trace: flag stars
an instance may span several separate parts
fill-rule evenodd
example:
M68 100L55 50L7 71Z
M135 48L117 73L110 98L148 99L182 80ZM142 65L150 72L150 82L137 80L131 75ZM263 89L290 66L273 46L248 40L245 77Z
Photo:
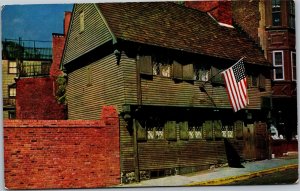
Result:
M237 82L239 82L246 77L245 74L245 70L243 62L239 62L241 63L235 65L232 67L235 78Z

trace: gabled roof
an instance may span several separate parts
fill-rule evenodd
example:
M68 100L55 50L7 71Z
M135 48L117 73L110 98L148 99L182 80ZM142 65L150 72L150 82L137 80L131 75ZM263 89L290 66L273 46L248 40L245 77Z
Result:
M121 39L141 43L179 50L233 60L239 60L242 56L246 56L245 62L256 64L268 64L260 48L256 46L246 37L233 28L221 26L206 13L169 2L143 2L135 3L101 3L97 4L98 7L115 37Z

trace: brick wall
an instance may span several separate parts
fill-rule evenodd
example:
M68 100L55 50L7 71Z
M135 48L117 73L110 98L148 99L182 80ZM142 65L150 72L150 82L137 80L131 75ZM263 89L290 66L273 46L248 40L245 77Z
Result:
M62 72L60 69L60 64L64 48L66 38L70 23L71 17L72 12L65 12L64 19L64 34L59 34L53 33L52 36L52 45L53 49L52 58L52 64L50 70L50 76L52 77L56 77L62 74Z
M26 78L18 79L16 83L17 83L16 107L16 115L17 119L66 119L67 116L66 111L66 106L62 104L58 104L55 97L55 83L54 79L46 77L48 78Z
M261 18L259 10L259 1L257 0L244 0L242 1L232 1L232 8L233 18L234 22L238 24L250 37L258 43L259 43L258 35L259 23Z
M73 12L65 12L64 17L64 35L66 36L67 35L70 24L72 13Z
M65 42L65 35L59 34L52 34L52 46L53 48L52 62L50 70L50 76L52 77L56 77L62 74L63 73L60 69L60 63L62 56L64 48Z
M62 188L92 188L116 185L120 183L120 162L119 139L119 120L115 109L109 107L101 112L106 113L113 110L107 114L100 120L8 120L4 120L4 150L5 186L10 189L39 189Z
M229 0L224 0L220 1L185 1L185 6L199 10L204 12L208 12L219 22L227 24L232 25L232 16L231 1Z

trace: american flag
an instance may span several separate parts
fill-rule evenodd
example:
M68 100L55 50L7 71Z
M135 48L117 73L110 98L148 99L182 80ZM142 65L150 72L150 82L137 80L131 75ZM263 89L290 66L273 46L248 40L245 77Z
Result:
M245 73L245 69L243 61L243 58L240 60L231 67L224 71L222 73L225 81L226 87L227 92L229 99L234 111L236 112L241 109L246 107L249 103L249 101L247 93L247 81Z

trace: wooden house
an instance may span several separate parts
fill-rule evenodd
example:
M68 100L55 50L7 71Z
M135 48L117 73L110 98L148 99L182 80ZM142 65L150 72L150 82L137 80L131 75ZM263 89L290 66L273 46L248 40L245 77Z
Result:
M233 27L221 25L206 13L179 5L175 3L155 2L151 3L118 3L78 4L74 5L71 21L61 65L68 76L67 94L69 119L98 119L101 106L106 105L113 105L117 107L120 118L120 141L122 182L126 182L131 178L137 180L141 178L188 172L208 168L213 165L242 160L267 158L266 127L265 123L268 111L262 109L262 99L271 95L270 65L265 59L263 53L259 47ZM248 77L255 76L260 76L249 81L248 88L250 103L246 108L235 113L231 107L227 95L223 80L220 74L210 80L210 77L231 66L243 57Z

